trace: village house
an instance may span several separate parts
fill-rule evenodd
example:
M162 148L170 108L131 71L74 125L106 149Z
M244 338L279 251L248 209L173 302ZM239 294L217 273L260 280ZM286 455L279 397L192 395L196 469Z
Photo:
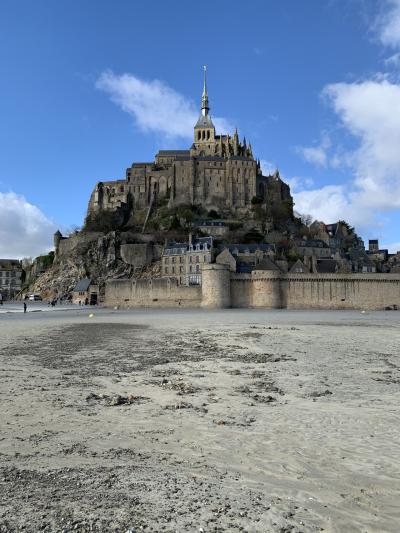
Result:
M11 299L15 297L21 290L22 286L22 266L21 261L14 259L0 259L0 292L2 301Z
M185 243L170 243L165 246L162 259L161 273L162 277L176 277L181 285L201 285L201 265L205 263L211 263L213 258L213 236L205 237L193 238L189 235L189 242Z
M311 256L318 258L331 258L333 254L332 249L323 240L317 239L303 239L295 241L295 249L298 253L304 257Z
M369 240L369 247L367 253L370 259L378 263L382 263L388 260L388 250L386 249L380 249L379 246L379 241L376 239L371 239L373 240Z
M275 247L270 244L260 243L262 244L233 244L221 247L221 251L216 258L216 263L229 265L230 270L233 272L250 272L262 261L266 258L273 259L275 255Z
M197 228L208 235L215 237L221 237L229 231L229 227L227 223L223 221L219 220L207 220L201 219L196 222L196 228Z
M73 290L72 295L72 303L80 305L95 305L98 303L99 295L99 287L96 283L95 285L90 278L82 278L76 285Z

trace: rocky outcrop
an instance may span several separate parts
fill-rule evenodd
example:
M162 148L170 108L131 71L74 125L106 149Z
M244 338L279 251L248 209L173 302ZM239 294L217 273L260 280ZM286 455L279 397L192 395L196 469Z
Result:
M78 232L66 239L61 239L56 249L54 262L51 268L38 277L29 287L28 292L40 293L44 298L50 298L58 297L67 298L78 281L85 277L91 278L94 282L100 286L100 298L102 297L106 280L121 278L155 276L159 275L160 269L155 262L161 257L161 247L149 242L128 242L140 238L134 234L130 234L113 231L106 234L98 232Z

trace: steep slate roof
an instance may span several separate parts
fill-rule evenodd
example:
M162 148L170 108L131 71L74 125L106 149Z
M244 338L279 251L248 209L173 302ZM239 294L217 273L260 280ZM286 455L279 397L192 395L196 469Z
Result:
M325 260L321 260L317 261L317 272L320 273L334 273L338 272L339 268L339 264L336 260L328 259L323 259Z
M254 265L249 263L242 262L238 262L236 265L236 272L241 273L251 273L254 269Z
M20 260L14 259L0 259L0 268L6 270L11 270L14 268L21 268L21 264Z
M200 115L198 120L195 126L195 128L201 127L214 128L213 121L212 123L211 116L207 114L208 115L202 116L204 115Z
M157 156L166 156L181 155L179 156L185 155L189 155L191 151L187 150L159 150L159 153L158 151Z
M233 255L237 250L237 253L254 253L258 250L265 251L273 250L274 249L272 245L264 243L260 243L262 244L234 244L226 246L223 247L228 249Z
M275 271L281 272L279 268L272 260L268 258L264 258L260 263L253 267L253 270Z
M317 239L314 239L310 240L302 240L296 241L296 246L301 247L325 248L328 248L328 246L323 240Z
M73 290L75 292L86 292L91 284L92 280L88 278L83 278L77 283Z
M299 259L291 266L291 267L289 270L290 273L298 273L298 270L301 269L301 272L304 273L309 273L310 271L308 267Z
M166 245L164 249L164 255L180 254L184 254L188 251L190 246L188 242L181 243L177 242L173 242ZM193 240L192 245L195 246L198 244L202 245L207 244L210 251L212 249L213 241L213 237L209 236L207 237L203 237L197 238ZM197 250L193 250L194 253Z
M365 252L369 255L380 254L388 254L388 249L378 249L380 250L376 250L372 251L368 250Z

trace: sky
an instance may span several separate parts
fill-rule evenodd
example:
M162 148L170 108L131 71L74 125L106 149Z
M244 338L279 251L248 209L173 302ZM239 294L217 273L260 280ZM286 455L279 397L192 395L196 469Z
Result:
M290 184L296 211L327 223L346 218L364 239L379 238L381 247L400 251L400 0L253 0L151 1L117 0L0 0L0 257L36 256L51 249L53 232L58 228L64 233L82 225L91 191L99 180L124 179L125 169L135 161L152 161L158 149L189 149L201 101L203 65L207 65L210 106L217 133L233 132L234 127L250 142L266 173L279 168L282 178Z

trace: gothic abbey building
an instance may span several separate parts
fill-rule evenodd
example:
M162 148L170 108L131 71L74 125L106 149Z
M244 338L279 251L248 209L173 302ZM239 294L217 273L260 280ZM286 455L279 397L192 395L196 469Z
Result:
M114 210L126 206L135 209L149 209L155 200L167 199L170 207L185 204L198 205L210 210L215 209L222 213L231 213L239 216L247 212L252 204L252 199L257 197L259 203L273 205L282 201L293 206L289 186L282 181L278 171L268 176L263 176L259 161L254 158L251 145L240 141L237 130L231 135L217 135L210 113L205 74L202 98L201 113L194 129L194 140L189 150L160 150L155 157L155 162L134 163L126 171L126 178L122 180L102 182L98 183L90 198L88 215L103 210Z

